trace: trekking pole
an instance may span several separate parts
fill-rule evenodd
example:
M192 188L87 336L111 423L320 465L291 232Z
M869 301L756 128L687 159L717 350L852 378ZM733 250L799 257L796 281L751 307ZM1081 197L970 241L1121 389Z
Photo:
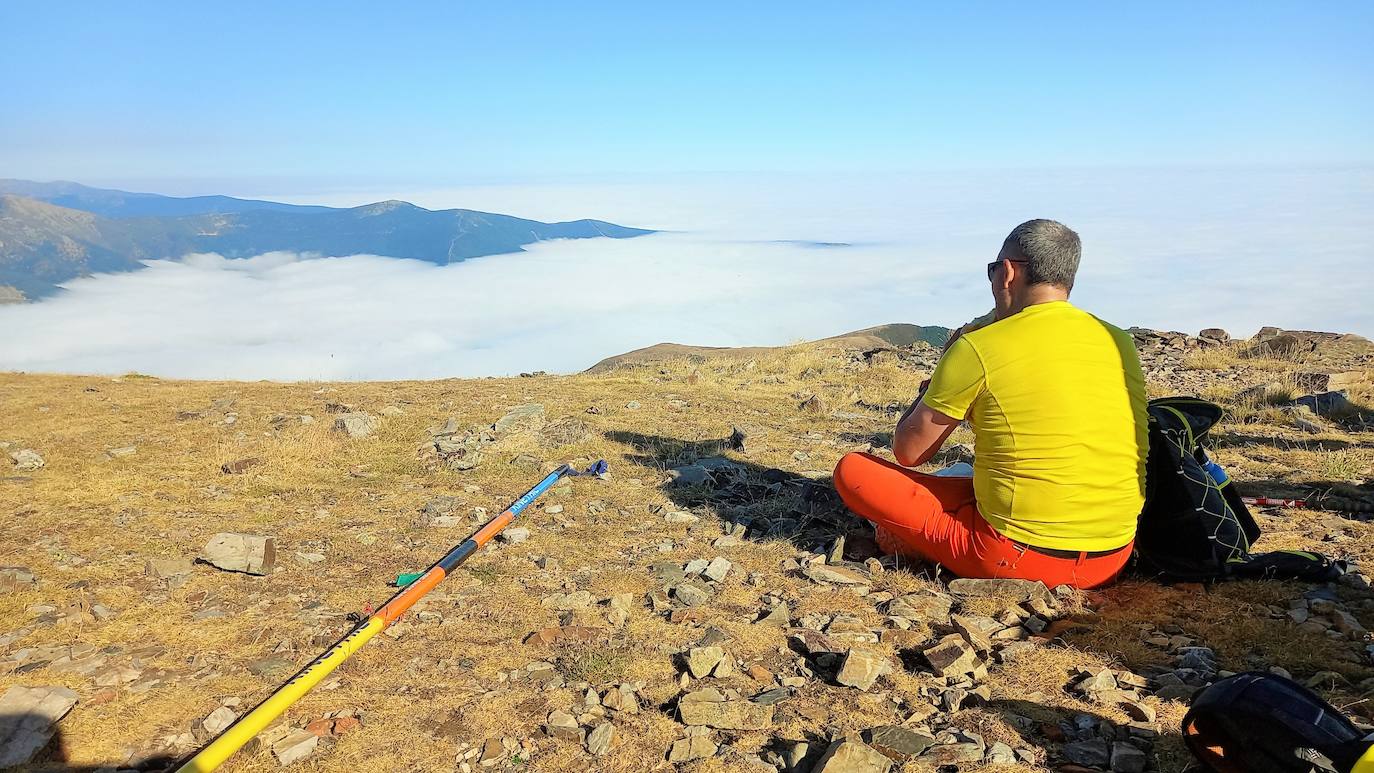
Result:
M1243 503L1247 505L1276 507L1287 508L1302 508L1307 506L1307 501L1302 499L1289 499L1265 497L1243 497L1241 499Z
M1315 497L1307 499L1285 499L1262 497L1241 497L1242 502L1247 505L1287 508L1304 508L1336 512L1353 513L1374 513L1374 505L1368 502L1327 494L1318 493Z
M299 671L264 700L237 720L210 743L177 769L177 773L204 773L214 770L378 633L384 630L472 555L515 520L523 510L564 476L599 475L606 471L607 463L601 459L580 473L566 464L553 471L501 513L490 520L468 538L454 547L420 576L400 590L365 620L361 621L341 639Z

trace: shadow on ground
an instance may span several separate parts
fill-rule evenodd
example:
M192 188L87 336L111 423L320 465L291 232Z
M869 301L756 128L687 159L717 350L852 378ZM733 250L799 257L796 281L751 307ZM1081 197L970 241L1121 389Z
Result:
M1304 509L1325 512L1337 517L1353 521L1366 522L1374 519L1374 485L1346 481L1310 480L1298 482L1280 479L1250 479L1236 482L1241 495L1305 501ZM1251 510L1279 517L1284 509L1265 506L1253 506Z
M862 522L847 511L833 489L830 476L809 477L781 469L726 458L722 455L733 446L730 439L695 441L624 431L606 432L608 439L631 446L634 452L626 455L631 462L648 467L669 470L688 467L687 474L665 485L664 492L676 507L702 515L714 515L726 523L726 530L744 539L759 541L784 539L805 550L832 544L838 535L860 531ZM829 467L832 461L825 459L824 466Z
M51 727L49 739L33 752L30 761L11 766L20 754L28 753L27 748L19 748L21 744L27 747L42 740L43 733L28 736L25 731L34 732L49 725L52 718L39 714L8 714L0 716L0 751L0 768L17 773L91 773L119 771L137 771L158 772L171 770L181 760L175 757L161 756L142 760L135 764L119 764L77 765L68 761L69 751L60 727Z
M748 540L786 540L803 550L828 549L839 536L845 536L845 560L859 561L879 555L870 524L848 512L834 489L831 475L807 475L723 456L738 445L729 438L696 441L625 431L609 431L605 437L635 449L625 458L639 465L666 470L694 467L702 469L688 471L702 479L696 480L689 475L665 484L664 493L677 507L700 514L712 514L726 523L729 532ZM890 442L890 433L875 435L854 435L853 440L875 446ZM829 470L840 459L838 454L833 458L809 458L806 463Z
M1098 714L1071 710L1018 699L999 699L986 704L987 710L999 716L1020 735L1028 746L1042 747L1047 739L1057 743L1076 746L1075 754L1101 754L1102 764L1093 767L1111 769L1109 747L1098 747L1098 742L1145 741L1155 756L1155 769L1161 771L1176 771L1201 770L1186 748L1179 730L1160 725L1157 732L1144 726L1118 725L1108 718ZM1104 728L1111 728L1111 736L1104 735Z

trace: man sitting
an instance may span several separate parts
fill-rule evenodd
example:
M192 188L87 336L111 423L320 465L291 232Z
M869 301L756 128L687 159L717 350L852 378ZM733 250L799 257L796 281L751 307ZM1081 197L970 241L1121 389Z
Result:
M986 267L995 303L994 322L956 333L917 400L898 421L892 445L898 465L863 452L845 455L834 470L834 485L849 509L875 524L883 549L932 561L963 577L1018 578L1090 588L1113 581L1128 560L1143 499L1148 438L1144 380L1132 336L1068 303L1080 257L1080 237L1062 223L1040 219L1018 225L1005 240L997 259ZM908 469L928 462L959 423L968 420L976 437L972 478L937 477Z

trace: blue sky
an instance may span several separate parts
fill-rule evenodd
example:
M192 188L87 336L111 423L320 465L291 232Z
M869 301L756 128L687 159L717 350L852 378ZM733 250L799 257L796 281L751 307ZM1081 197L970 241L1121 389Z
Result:
M1372 332L1367 282L1339 281L1374 253L1374 3L803 3L736 3L449 3L8 3L0 2L0 177L57 179L172 194L218 193L345 206L397 197L431 208L466 207L551 220L591 217L672 231L627 242L572 242L445 267L364 256L268 256L258 263L231 266L211 256L158 264L146 271L79 280L58 298L0 311L11 327L40 332L0 344L0 367L81 372L139 372L211 378L400 378L582 369L604 356L666 340L709 345L781 344L894 321L958 325L990 308L984 269L1012 225L1032 217L1060 218L1083 234L1086 255L1074 299L1114 323L1194 331L1217 324L1245 336L1261 325ZM854 243L853 249L818 252L792 240ZM568 319L596 329L568 341ZM514 292L540 302L510 306Z
M113 183L163 180L162 189L301 189L345 183L443 184L690 172L856 172L916 169L1219 164L1368 164L1374 157L1374 3L860 3L559 3L411 3L400 9L371 3L44 3L0 4L0 66L7 75L0 124L0 176Z

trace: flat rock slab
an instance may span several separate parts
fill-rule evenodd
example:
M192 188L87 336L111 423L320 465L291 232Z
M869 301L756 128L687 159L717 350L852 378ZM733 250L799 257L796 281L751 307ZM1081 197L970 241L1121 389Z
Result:
M814 773L887 773L892 769L893 761L875 749L865 744L848 740L842 740L832 744L814 767Z
M0 570L0 589L7 590L16 590L36 585L36 577L29 568L18 566L2 566Z
M344 434L351 438L360 439L371 436L377 428L377 422L375 418L364 412L343 413L336 417L333 427L334 431Z
M581 743L585 736L585 732L579 725L575 717L570 714L560 710L556 710L550 713L544 727L544 733L550 737L576 740Z
M1053 596L1049 589L1041 582L1015 579L978 579L960 578L949 582L948 589L951 594L962 597L989 597L1002 598L1019 603L1029 601L1037 598L1047 602L1053 602Z
M271 747L272 753L277 759L280 765L286 766L310 756L315 750L319 741L319 736L305 729L296 729L273 743Z
M790 691L785 687L775 687L763 691L751 697L749 701L763 705L773 705L782 701L790 697Z
M711 592L696 582L688 581L673 587L671 593L674 599L686 607L697 607L705 604L711 599Z
M866 732L865 736L871 746L895 762L903 762L912 757L918 756L935 744L935 738L903 726L882 726Z
M254 575L265 575L271 573L275 564L275 542L271 537L233 533L218 533L212 537L200 554L200 560L222 570L242 572Z
M972 672L978 665L979 661L975 647L958 634L950 634L934 645L923 650L924 655L937 675L944 677L961 675Z
M10 452L9 456L16 470L23 472L29 472L38 470L45 466L45 461L42 456L32 449L22 449L11 453Z
M717 690L709 688L684 695L679 701L678 707L682 723L691 726L702 726L730 730L762 730L772 726L775 707L741 700L728 700Z
M687 663L688 670L692 677L699 679L706 677L719 668L722 662L727 656L724 650L717 646L694 647L688 652Z
M545 409L543 405L531 403L515 406L495 422L493 428L499 434L504 434L520 429L537 429L544 424Z
M948 596L929 594L908 594L894 599L888 603L886 610L887 615L914 620L949 623L954 600Z
M705 467L693 464L670 469L668 473L671 479L669 485L677 487L714 486L714 481L709 472Z
M1070 762L1092 768L1103 769L1109 765L1110 757L1110 750L1107 741L1098 739L1077 741L1066 744L1062 751L1064 758Z
M601 629L579 626L554 626L535 631L528 635L522 642L527 645L551 646L555 644L573 642L583 642L596 640L606 632Z
M703 574L709 579L716 582L723 581L733 567L732 563L723 557L715 557L704 569Z
M56 731L56 725L77 703L77 693L64 687L27 687L15 685L9 688L0 698L0 769L26 764L49 743Z
M235 722L239 716L231 708L224 706L220 706L209 714L201 723L201 727L211 736L215 736L222 732Z
M892 672L891 662L884 656L878 653L857 649L850 649L835 679L841 685L854 687L867 692L880 677Z
M790 609L786 603L779 603L760 615L760 617L754 622L757 624L775 626L785 628L791 624Z
M866 585L871 582L869 578L854 570L843 567L820 564L814 564L803 569L803 573L806 577L814 582L843 585Z
M820 632L808 629L802 629L791 636L791 642L803 653L809 657L817 657L824 654L843 652L844 648Z
M681 763L700 759L704 759L714 756L718 750L718 746L707 736L700 735L674 741L668 755L668 762Z
M609 752L615 740L615 730L613 725L608 722L603 722L589 732L586 737L586 745L588 752L595 756L602 756Z

